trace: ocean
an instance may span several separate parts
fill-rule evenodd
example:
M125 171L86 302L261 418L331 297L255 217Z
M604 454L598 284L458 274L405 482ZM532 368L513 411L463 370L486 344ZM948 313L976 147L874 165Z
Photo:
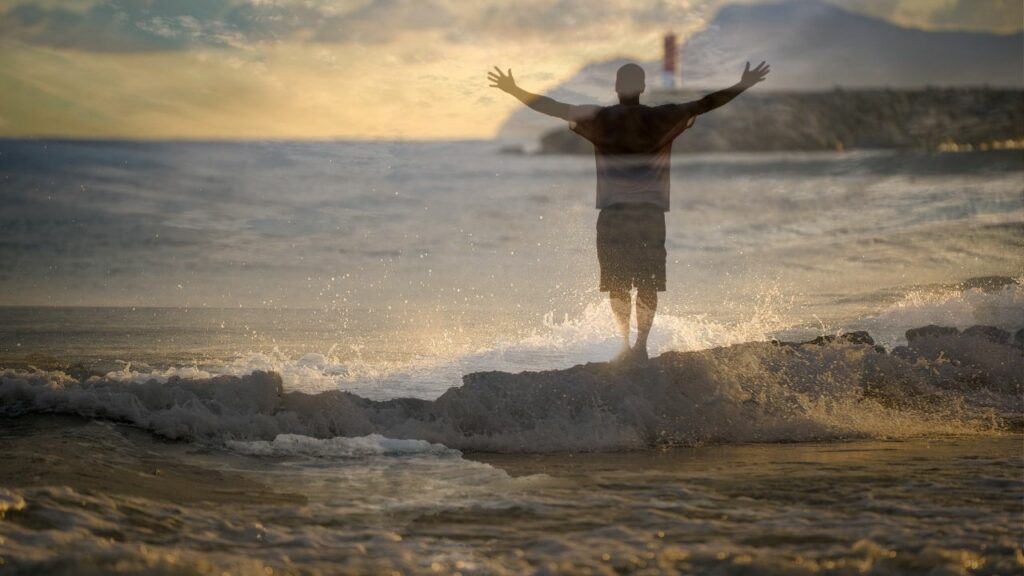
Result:
M1007 574L1023 570L1024 375L1024 155L1019 150L940 154L906 151L686 155L673 158L672 211L667 214L668 284L650 337L651 365L620 367L604 364L619 348L610 311L597 287L593 158L504 154L495 142L155 142L0 140L0 446L0 574L618 573ZM798 344L820 336L859 332L872 336ZM957 328L915 337L908 330L929 325Z

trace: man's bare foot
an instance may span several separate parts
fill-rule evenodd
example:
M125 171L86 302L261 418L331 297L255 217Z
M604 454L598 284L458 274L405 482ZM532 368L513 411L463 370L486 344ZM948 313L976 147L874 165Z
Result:
M624 345L616 355L611 361L613 363L622 363L632 358L633 351L628 345Z
M629 360L632 363L646 363L649 358L647 350L645 345L641 346L637 345L632 348L630 353Z

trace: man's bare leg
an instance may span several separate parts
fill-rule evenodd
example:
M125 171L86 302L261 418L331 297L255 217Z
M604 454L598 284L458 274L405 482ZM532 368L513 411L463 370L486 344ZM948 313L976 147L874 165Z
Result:
M656 289L650 288L642 288L638 290L637 299L637 314L638 336L632 350L634 358L644 360L648 359L647 348L647 340L653 323L658 301L658 294Z
M632 304L630 290L613 290L609 292L610 303L617 326L623 341L623 346L619 353L615 356L615 361L622 360L630 354L631 350L629 345L630 321Z

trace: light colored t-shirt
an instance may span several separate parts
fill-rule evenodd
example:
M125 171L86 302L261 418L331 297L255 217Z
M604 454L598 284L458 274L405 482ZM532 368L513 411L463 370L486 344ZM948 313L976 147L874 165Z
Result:
M656 205L666 212L670 209L670 161L672 141L693 124L697 114L691 104L670 104L653 107L642 105L615 105L606 107L586 106L576 107L570 125L571 129L593 143L595 151L597 189L596 208L602 209L615 204L647 203Z

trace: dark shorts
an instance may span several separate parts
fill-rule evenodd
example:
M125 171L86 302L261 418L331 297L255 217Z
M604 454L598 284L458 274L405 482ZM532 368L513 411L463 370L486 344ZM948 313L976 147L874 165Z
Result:
M597 223L597 249L600 266L600 291L614 291L647 288L666 291L665 215L661 207L645 204L617 204L601 210Z

